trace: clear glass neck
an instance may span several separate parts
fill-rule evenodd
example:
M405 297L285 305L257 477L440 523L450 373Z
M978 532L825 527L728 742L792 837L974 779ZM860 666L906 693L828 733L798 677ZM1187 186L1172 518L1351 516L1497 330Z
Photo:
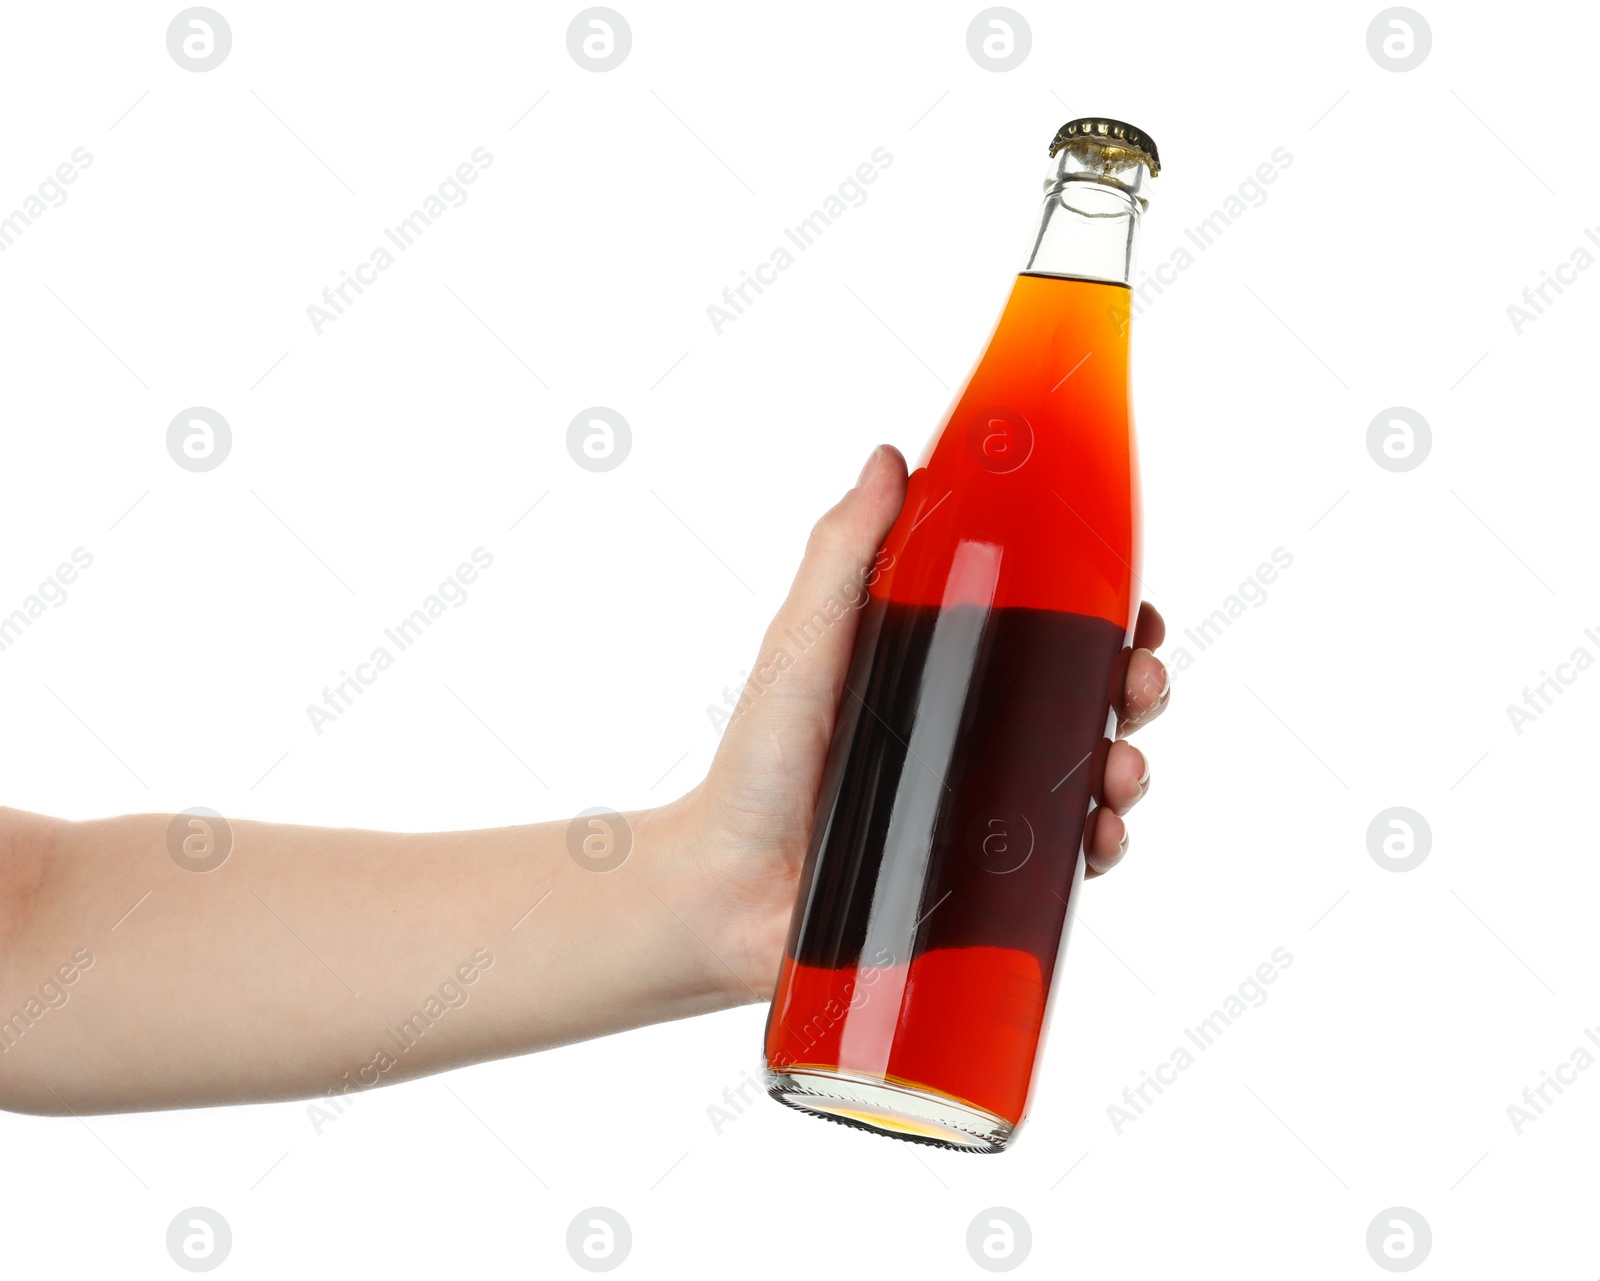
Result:
M1144 164L1109 155L1095 147L1066 146L1056 154L1045 187L1046 196L1023 272L1032 274L1066 277L1131 286L1140 216L1148 203L1143 191L1151 176Z

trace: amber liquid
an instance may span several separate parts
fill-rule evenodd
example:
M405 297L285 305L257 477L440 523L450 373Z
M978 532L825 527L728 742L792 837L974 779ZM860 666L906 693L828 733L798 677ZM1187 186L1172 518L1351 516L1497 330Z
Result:
M1137 484L1127 391L1125 287L1025 274L1019 277L988 349L916 471L864 609L827 766L797 907L767 1029L766 1054L772 1068L837 1071L947 1097L1018 1125L1026 1113L1070 906L1083 876L1082 836L1109 742L1111 685L1137 609Z

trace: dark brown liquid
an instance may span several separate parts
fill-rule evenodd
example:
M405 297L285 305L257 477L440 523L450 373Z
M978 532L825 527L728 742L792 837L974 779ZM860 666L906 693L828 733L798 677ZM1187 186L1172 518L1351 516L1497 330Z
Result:
M1066 911L1079 878L1084 823L1104 761L1112 675L1125 640L1125 629L1102 618L1023 607L925 606L875 598L865 607L823 786L824 810L819 813L766 1043L773 1064L824 1066L937 1089L1018 1123L1024 1110Z

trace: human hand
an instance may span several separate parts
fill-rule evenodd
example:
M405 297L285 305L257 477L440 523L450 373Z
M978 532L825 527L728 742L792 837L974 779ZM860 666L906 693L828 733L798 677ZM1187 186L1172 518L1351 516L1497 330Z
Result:
M816 524L791 590L766 635L745 706L729 724L706 780L676 803L626 816L634 854L606 867L587 867L573 849L569 821L479 831L395 834L228 820L233 855L201 876L184 866L172 842L178 816L157 813L71 823L0 809L0 1011L11 1011L0 1109L75 1114L311 1097L344 1092L769 997L779 969L859 618L850 607L817 631L818 606L854 599L904 500L907 481L904 459L880 447L851 491ZM1144 756L1121 738L1165 708L1168 674L1150 651L1162 641L1161 618L1146 605L1117 676L1119 733L1106 756L1085 838L1089 876L1114 866L1127 846L1123 816L1149 785ZM107 960L72 995L74 1014L13 1045L43 1014L39 986L94 928ZM372 1029L405 1010L427 1038L375 1054ZM466 1002L465 984L491 968L468 1017L444 1012ZM332 978L338 993L307 1008L303 992ZM808 630L813 639L781 666L773 660ZM105 924L138 913L114 940ZM439 993L417 1010L418 993Z
M753 673L773 672L780 652L792 660L776 679L748 682L741 708L729 723L707 778L663 815L678 831L678 874L695 888L690 925L728 970L739 1000L769 997L779 969L809 839L836 714L850 661L858 617L852 608L797 656L788 637L802 633L828 597L838 597L842 584L859 582L887 536L906 494L906 460L891 446L878 447L853 488L815 524L791 590L765 635ZM1164 622L1148 602L1140 608L1132 647L1119 667L1118 731L1093 794L1098 806L1089 815L1084 838L1087 877L1099 876L1119 862L1128 848L1125 815L1148 790L1150 774L1145 756L1124 738L1164 711L1171 693L1167 670L1152 651L1164 640Z

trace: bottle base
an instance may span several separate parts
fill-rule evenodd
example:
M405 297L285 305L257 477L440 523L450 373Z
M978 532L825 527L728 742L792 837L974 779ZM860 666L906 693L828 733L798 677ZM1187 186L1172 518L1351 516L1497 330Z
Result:
M935 1092L828 1068L810 1066L785 1070L765 1069L767 1093L780 1103L812 1115L876 1133L947 1149L981 1153L1002 1152L1017 1128L1012 1123L983 1110Z

